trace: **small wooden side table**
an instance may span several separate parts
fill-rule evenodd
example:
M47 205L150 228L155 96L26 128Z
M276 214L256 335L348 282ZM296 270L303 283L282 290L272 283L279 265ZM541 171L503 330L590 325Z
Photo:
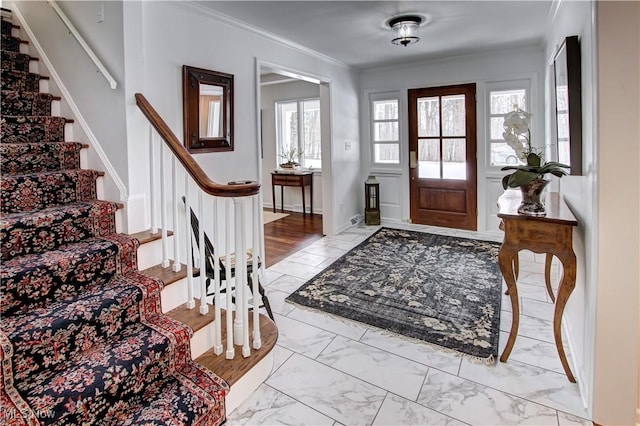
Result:
M284 186L296 186L301 187L302 195L302 199L303 215L306 215L305 194L305 186L310 186L310 214L313 214L313 171L276 171L278 170L272 172L272 190L273 212L276 213L275 185L280 185L281 189L281 211L283 211L284 201L283 192Z
M535 217L517 213L517 209L521 201L520 191L508 190L498 200L499 210L497 216L502 219L501 229L505 232L503 243L499 253L499 265L506 283L512 306L512 325L506 346L500 358L500 362L506 362L514 345L517 335L519 323L519 301L516 282L518 265L518 251L527 249L535 253L546 253L545 270L545 278L548 291L551 291L550 280L550 269L552 256L557 256L563 267L563 272L555 302L553 325L554 337L560 360L569 381L575 383L575 379L568 364L562 341L561 325L564 308L575 286L576 274L576 258L572 245L572 229L579 224L566 204L561 200L558 193L548 193L546 207L547 214L543 217Z

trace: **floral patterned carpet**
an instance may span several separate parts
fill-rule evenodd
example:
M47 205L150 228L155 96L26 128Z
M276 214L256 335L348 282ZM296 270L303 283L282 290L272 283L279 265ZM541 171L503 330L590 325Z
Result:
M65 118L51 116L51 95L38 92L40 76L29 72L30 56L20 52L20 41L2 12L2 87L0 209L1 262L0 269L0 425L72 424L93 425L217 425L225 420L225 396L229 388L223 380L191 360L190 343L192 332L190 328L161 314L160 292L164 283L138 273L137 260L138 241L115 231L116 203L96 200L97 171L80 169L80 143L64 142Z
M497 359L501 294L501 277L497 260L499 244L495 243L412 231L383 228L343 256L288 297L288 301L368 324L409 337L427 341L490 363Z

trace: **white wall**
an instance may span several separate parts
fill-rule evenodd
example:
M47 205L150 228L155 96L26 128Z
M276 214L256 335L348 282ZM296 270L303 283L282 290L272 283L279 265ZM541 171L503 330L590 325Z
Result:
M560 180L560 191L571 208L579 223L574 232L574 249L577 259L576 286L565 309L563 324L568 331L567 336L573 362L571 366L579 384L584 401L588 406L592 394L593 344L592 337L595 318L592 313L595 309L595 299L596 281L593 268L597 261L595 250L597 242L596 203L596 169L597 151L595 143L594 126L596 118L594 114L595 90L594 59L594 36L591 21L592 4L588 2L561 2L555 4L554 14L546 42L545 56L548 67L545 82L547 93L545 107L547 120L546 139L550 145L554 146L556 139L554 122L555 116L553 77L553 56L566 36L579 35L581 47L583 137L583 176L567 176ZM550 147L546 151L557 152Z
M302 81L264 85L261 88L262 133L263 153L262 164L263 198L264 207L273 208L272 199L271 173L281 162L276 151L276 115L275 106L276 102L319 97L319 85ZM302 201L300 188L294 187L284 187L284 205L286 210L292 210L302 212ZM316 171L313 176L314 194L313 192L314 213L322 214L322 172ZM276 203L278 210L280 205L280 187L276 187ZM307 208L309 208L309 198L306 198ZM309 189L305 188L305 194L308 194Z
M358 86L357 74L347 67L290 47L280 42L240 27L214 15L198 5L175 2L144 2L142 6L144 58L144 94L180 139L182 138L181 69L183 64L234 74L235 151L196 155L196 159L213 180L224 182L232 180L261 179L258 175L260 156L257 140L256 75L256 59L296 69L330 82L332 137L331 150L323 153L333 166L322 173L330 172L333 184L331 188L322 188L331 195L330 199L323 198L324 220L334 232L347 224L350 217L357 213L358 205L353 196L360 174L358 148L359 133ZM345 151L344 140L357 141L351 151Z
M490 52L366 70L361 73L361 101L362 109L361 120L363 175L374 174L381 182L381 201L383 218L390 221L406 221L409 217L408 136L408 109L407 90L411 88L431 87L472 82L476 82L478 185L478 231L497 232L497 223L495 219L497 198L502 192L500 181L502 174L499 170L487 170L486 141L486 104L485 89L487 83L505 80L532 78L532 111L534 115L532 131L533 145L544 146L543 85L538 83L544 74L544 53L542 47L531 47ZM369 105L369 93L400 91L401 160L398 168L372 168Z
M17 5L72 98L122 181L126 185L128 181L124 103L124 67L122 21L122 2L62 1L58 3L77 29L119 84L116 90L112 90L107 82L64 25L50 5L40 1L16 1ZM104 22L97 23L97 12L99 4L104 7Z
M594 422L601 424L632 424L637 422L639 357L638 338L640 330L638 313L640 240L640 175L637 167L640 154L638 143L639 92L640 6L635 2L560 2L547 39L546 55L550 63L557 47L566 36L579 35L581 49L582 105L583 129L583 176L567 176L560 181L561 192L580 222L574 237L574 247L578 260L576 287L565 310L565 321L574 361L573 368ZM547 116L550 122L556 112L548 101ZM552 68L547 76L547 88L551 94ZM555 141L551 126L547 126L548 140Z
M639 422L636 412L638 399L639 315L640 274L638 267L640 256L640 174L638 166L640 158L640 96L640 2L598 2L596 6L597 50L597 141L597 274L595 339L593 397L593 419L600 424L631 424Z

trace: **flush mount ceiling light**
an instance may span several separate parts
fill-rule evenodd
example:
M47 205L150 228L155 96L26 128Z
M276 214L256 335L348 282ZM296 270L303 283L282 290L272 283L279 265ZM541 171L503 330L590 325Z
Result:
M400 16L390 19L387 23L392 30L392 38L391 42L396 45L401 45L405 46L418 42L420 39L418 35L418 30L420 26L424 21L424 18L418 15L403 15L405 16Z

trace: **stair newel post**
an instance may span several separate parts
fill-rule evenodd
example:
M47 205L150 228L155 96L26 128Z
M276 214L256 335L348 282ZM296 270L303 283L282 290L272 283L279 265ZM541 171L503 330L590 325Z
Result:
M156 234L158 231L157 217L156 202L156 170L155 151L154 146L155 142L154 133L152 126L149 126L149 135L150 157L150 209L151 231L152 234Z
M167 223L167 211L165 179L165 151L164 144L162 144L160 150L160 192L161 226L162 260L161 265L164 269L170 265L168 257L168 246Z
M233 359L235 355L233 325L233 314L232 307L233 303L232 299L231 284L232 280L231 275L231 211L231 201L225 198L225 249L224 253L226 277L226 308L226 324L227 342L226 359Z
M206 265L205 248L204 225L204 209L203 190L198 190L198 217L201 218L198 230L199 251L200 285L200 306L199 310L201 315L206 315L208 312L208 305L206 301Z
M195 306L193 286L194 286L193 277L193 271L192 242L191 232L188 231L191 229L190 218L190 213L191 209L189 177L185 170L185 238L187 274L187 300L186 304L188 309L193 309Z
M181 269L181 264L179 254L179 247L178 204L179 200L178 193L178 176L176 161L176 156L171 156L172 172L172 194L173 216L173 266L172 270L178 273Z
M258 257L260 253L259 236L260 238L260 207L259 196L255 196L251 197L252 207L251 211L252 227L252 248L253 252L252 259L252 268L253 320L253 348L257 350L261 348L260 320L259 315L260 297L259 290L259 274Z
M220 272L220 266L217 257L217 253L212 253L213 260L214 284L214 293L213 297L214 313L214 340L213 349L215 354L219 355L223 352L221 323L221 317ZM213 220L214 228L213 239L214 249L221 247L219 235L218 201L217 197L213 197Z

